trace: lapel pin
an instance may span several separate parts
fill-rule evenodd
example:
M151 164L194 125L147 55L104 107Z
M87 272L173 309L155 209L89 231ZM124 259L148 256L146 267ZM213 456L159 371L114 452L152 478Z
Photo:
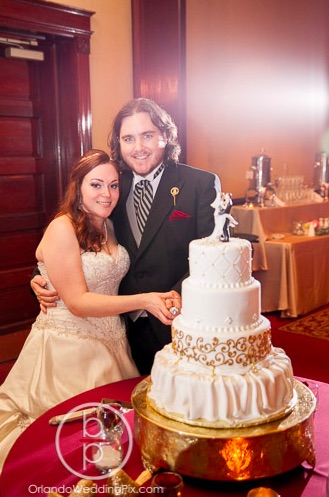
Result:
M174 201L174 206L176 206L176 197L179 193L179 191L180 191L178 187L175 187L171 188L170 192L173 197Z

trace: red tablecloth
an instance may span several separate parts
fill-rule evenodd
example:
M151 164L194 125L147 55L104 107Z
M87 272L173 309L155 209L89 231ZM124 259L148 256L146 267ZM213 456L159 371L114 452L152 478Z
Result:
M85 403L100 402L102 398L109 398L129 401L133 388L142 378L136 378L96 388L79 395L62 403L48 411L27 428L15 443L6 460L0 480L1 497L27 497L31 496L44 497L51 489L60 493L67 495L63 490L68 490L76 484L79 478L66 469L60 460L55 446L56 426L49 425L49 420L52 416L66 413L77 406ZM313 470L303 465L285 474L259 481L237 482L209 482L184 477L185 484L183 496L245 497L249 489L259 486L265 486L273 488L283 497L319 497L325 495L325 488L326 478L329 472L329 425L328 421L329 403L329 384L319 382L319 404L315 416L315 432L316 466ZM138 448L134 443L132 453L123 469L134 479L142 472L143 468ZM70 457L70 445L81 430L81 420L65 425L65 440L66 450ZM129 423L133 424L132 413L126 416ZM104 488L106 479L96 482Z

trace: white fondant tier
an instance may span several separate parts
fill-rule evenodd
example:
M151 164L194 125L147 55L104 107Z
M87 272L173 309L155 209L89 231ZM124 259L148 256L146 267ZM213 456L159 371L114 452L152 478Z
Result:
M182 306L181 315L176 319L180 318L185 326L198 326L200 336L204 329L212 328L217 330L238 329L256 325L260 318L260 284L257 280L253 279L248 286L229 289L199 286L189 277L182 282Z
M179 419L187 423L208 426L212 425L236 427L262 423L281 416L286 413L293 407L295 400L293 385L293 374L290 360L282 349L274 348L264 361L259 362L256 368L252 368L244 375L235 374L231 375L217 375L212 373L212 368L200 365L196 368L194 364L179 360L170 343L156 354L156 359L152 368L151 377L152 382L148 395L151 405L170 418Z
M249 241L242 239L234 238L227 242L221 242L213 240L209 238L194 240L189 244L189 259L190 279L195 285L202 286L220 288L228 288L244 286L251 283L251 245Z
M222 331L211 329L194 328L185 326L180 315L174 321L172 328L172 346L176 356L176 360L182 360L182 365L187 362L196 366L202 365L213 368L212 370L213 374L243 374L248 371L252 367L257 367L257 363L265 359L272 351L270 324L266 318L261 317L256 326L245 328L242 333L231 329L223 333Z

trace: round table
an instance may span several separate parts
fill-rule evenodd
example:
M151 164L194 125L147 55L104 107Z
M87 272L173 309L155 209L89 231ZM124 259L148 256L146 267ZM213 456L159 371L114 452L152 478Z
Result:
M0 481L0 497L28 497L34 495L41 497L45 497L51 489L67 497L70 489L78 482L79 478L70 472L61 462L56 451L55 442L57 427L49 424L49 419L56 415L64 414L80 405L87 403L98 403L104 398L118 399L125 401L130 401L132 391L144 377L140 377L99 387L76 396L56 406L45 413L27 428L17 440L6 459ZM289 472L278 476L257 481L237 482L212 482L184 477L185 486L181 496L196 497L208 496L221 497L245 497L249 489L259 486L271 487L283 496L310 497L325 495L325 487L326 477L329 472L329 426L327 420L327 414L329 410L329 384L319 382L319 404L315 416L315 431L316 465L313 471L304 464ZM143 470L139 449L134 442L130 457L123 469L134 480ZM81 433L83 423L79 420L66 425L64 442L68 453L77 434ZM133 427L133 412L127 415L128 423ZM97 485L105 485L106 479L97 481ZM72 447L72 456L74 459L74 447ZM146 482L144 486L149 486L151 482ZM313 381L297 378L301 381Z

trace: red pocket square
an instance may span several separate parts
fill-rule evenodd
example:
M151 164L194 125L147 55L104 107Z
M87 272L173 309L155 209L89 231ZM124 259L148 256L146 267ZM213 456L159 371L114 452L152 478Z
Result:
M189 218L191 217L190 215L178 210L175 210L171 215L169 219L169 221L171 221L179 219Z

